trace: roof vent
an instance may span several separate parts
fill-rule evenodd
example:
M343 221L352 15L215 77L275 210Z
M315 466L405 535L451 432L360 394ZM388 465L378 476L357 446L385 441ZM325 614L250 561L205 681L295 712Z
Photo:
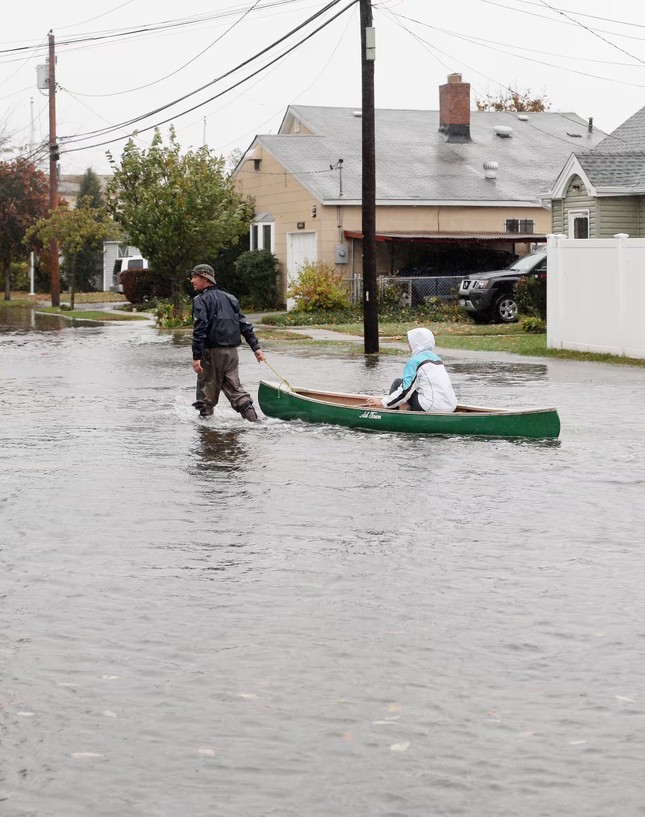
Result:
M354 117L361 118L362 116L362 110L358 109L353 111L352 114Z
M499 125L495 126L495 134L501 138L511 138L513 134L513 129L508 126Z
M521 121L528 121L529 119L528 115L524 114L518 114L517 118Z
M497 177L497 173L499 166L497 162L493 161L487 161L483 163L484 173L484 177L487 179L494 179Z

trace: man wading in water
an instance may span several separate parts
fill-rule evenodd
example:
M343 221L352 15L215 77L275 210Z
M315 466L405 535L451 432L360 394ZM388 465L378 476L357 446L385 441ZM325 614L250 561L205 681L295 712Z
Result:
M240 304L234 296L217 288L213 268L206 264L198 264L191 272L191 282L197 294L193 300L193 339L192 343L193 369L197 375L196 400L193 404L203 418L212 416L222 390L234 409L250 422L258 422L258 417L249 393L244 390L240 382L238 368L239 363L238 350L242 335L254 353L259 363L266 360L251 324L240 310Z

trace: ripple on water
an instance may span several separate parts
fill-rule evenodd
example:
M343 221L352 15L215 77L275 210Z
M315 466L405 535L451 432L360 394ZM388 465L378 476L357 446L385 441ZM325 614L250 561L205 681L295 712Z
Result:
M639 412L645 392L644 374L603 372L602 389L630 387L621 393L623 422L601 435L608 392L598 404L596 370L551 362L485 362L449 355L457 391L473 402L495 405L557 405L565 421L560 441L499 441L375 434L268 419L258 425L246 423L224 403L211 421L199 421L192 407L194 384L188 342L143 326L0 332L3 361L0 554L4 604L0 656L9 658L3 705L2 789L13 814L100 816L250 814L426 817L427 813L470 816L476 796L479 817L638 814L643 747L643 628L639 626L644 558L637 534L645 521L639 495L644 444ZM346 391L381 391L403 362L390 357L369 368L362 359L303 354L275 344L269 352L291 381ZM240 377L254 396L264 371L243 348Z

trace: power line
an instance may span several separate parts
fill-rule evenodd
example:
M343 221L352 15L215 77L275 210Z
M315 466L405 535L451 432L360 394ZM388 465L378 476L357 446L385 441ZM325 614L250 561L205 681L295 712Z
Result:
M570 15L563 11L555 8L550 5L544 0L540 0L540 1L544 7L548 8L555 13L559 14L585 30L605 43L635 60L641 64L645 64L645 61L642 60L609 40L583 23L570 16Z
M608 77L561 66L555 64L551 62L547 62L529 57L519 53L512 53L511 56L530 62L552 68L569 73L631 87L643 88L645 85L622 80L618 80ZM464 65L476 73L488 78L491 81L503 88L515 92L515 89L508 87L505 83L501 83L485 74L478 69L464 63L447 54L437 47L432 45L419 36L400 24L402 28L414 37L420 42L425 43L429 48L433 48L451 58L457 63ZM463 35L456 34L446 31L443 32L460 39L477 44L474 40L468 38ZM509 55L509 51L501 51L488 45L483 47ZM392 12L387 12L393 17L399 16ZM413 20L416 24L420 21ZM420 23L422 25L428 24Z
M561 20L555 20L547 15L539 14L502 3L495 0L481 0L481 2L506 10L546 20L552 23L559 23L568 26L575 26L576 24L572 22L568 22ZM597 31L626 39L630 39L639 41L643 41L644 37L639 37L627 34L621 34L617 32L609 31L602 29L595 29ZM623 25L632 25L615 21L619 24ZM642 27L635 24L634 27Z
M254 55L223 74L200 87L166 104L146 113L108 128L94 130L78 136L68 138L69 143L104 136L116 129L128 127L153 116L181 102L230 76L265 54L341 2L341 0L332 0L326 6L293 29ZM253 73L224 91L176 116L182 116L204 105L248 80L297 48L340 16L359 0L350 0L349 4L324 23L284 52ZM139 131L142 132L166 123L171 120L165 120Z
M351 0L348 4L328 20L285 51L246 77L240 80L224 90L186 110L157 123L138 129L136 133L142 133L161 126L178 118L192 112L222 96L243 84L295 50L333 22L359 1ZM115 130L140 121L166 109L230 75L260 56L288 37L304 25L304 23L271 45L220 77L175 101L128 122L113 127L92 132L65 140L72 143L87 140L93 137L99 138ZM68 153L99 147L119 141L124 137L119 137L82 147L65 149L61 152ZM323 11L338 4L339 0L333 0ZM310 18L306 23L321 15L319 13Z
M639 28L645 28L645 24L639 24L632 21L627 21L617 20L614 18L603 17L586 13L553 7L549 7L553 10L565 14L576 14L577 16L607 22L611 22L620 25ZM537 1L529 0L515 0L515 2L527 5L540 7L542 5L541 0ZM489 0L483 0L483 2L489 2Z
M123 37L132 37L199 24L240 14L239 8L227 9L215 13L171 20L149 25L132 26L121 29L116 29L63 38L57 41L57 46L61 48L86 43L95 43L107 40L119 39ZM16 46L12 48L0 49L0 56L4 54L13 54L31 50L42 51L42 44L37 44ZM261 8L263 10L301 2L301 0L274 0Z
M261 0L257 0L254 4L244 12L242 16L236 21L221 35L213 41L205 48L181 66L170 73L152 82L120 92L104 94L83 94L77 93L78 96L95 97L111 97L130 93L144 89L158 84L175 75L195 61L219 42L234 28L252 11L257 7Z

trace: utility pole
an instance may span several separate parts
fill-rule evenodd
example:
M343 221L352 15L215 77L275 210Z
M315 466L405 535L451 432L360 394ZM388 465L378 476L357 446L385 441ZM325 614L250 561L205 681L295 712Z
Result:
M55 42L53 31L50 29L48 36L49 45L48 60L49 127L49 195L50 213L58 207L58 162L59 156L56 131L56 109ZM53 307L60 307L60 277L58 243L55 239L49 243L50 265L51 301Z
M362 88L362 259L363 285L364 349L366 354L375 354L379 352L378 330L378 298L376 272L376 237L375 220L376 198L375 148L374 73L375 47L375 32L372 26L372 7L371 0L360 0Z

